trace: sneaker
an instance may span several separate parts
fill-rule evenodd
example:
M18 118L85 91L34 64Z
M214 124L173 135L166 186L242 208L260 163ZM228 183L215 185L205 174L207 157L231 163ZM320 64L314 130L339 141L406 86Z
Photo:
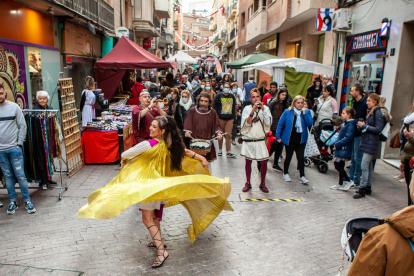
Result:
M13 215L18 208L17 204L15 203L17 202L12 202L8 205L7 214L12 215Z
M331 190L338 190L342 189L342 184L341 186L338 182L336 185L330 187Z
M29 214L31 213L35 213L36 211L36 210L31 202L26 202L25 207L25 208Z
M405 178L404 172L402 172L398 175L393 177L395 179L401 179Z
M346 191L350 189L352 185L354 185L353 181L351 180L349 181L343 183L345 184L343 184L341 189L340 190Z
M352 184L350 188L353 189L359 189L360 184L358 183L353 183L353 186Z
M4 206L3 205L0 201L0 208Z
M273 165L272 169L278 172L283 172L283 170L278 164L274 164L276 165Z
M232 145L236 145L236 141L234 140L232 140L231 143Z
M288 174L284 174L282 178L287 182L291 182L291 179Z
M43 190L47 190L48 189L47 184L43 184L42 187Z
M228 157L226 158L236 158L237 156L237 155L230 152L228 152L226 156Z
M299 178L300 183L304 184L308 184L309 181L303 176Z
M405 178L401 179L398 181L401 183L405 183L406 182Z
M219 150L217 155L220 156L222 156L222 150Z

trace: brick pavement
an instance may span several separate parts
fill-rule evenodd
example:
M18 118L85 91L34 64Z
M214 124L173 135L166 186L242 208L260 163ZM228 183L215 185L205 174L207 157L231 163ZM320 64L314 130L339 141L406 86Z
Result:
M241 191L245 181L244 160L239 156L236 160L220 157L212 166L212 174L219 177L230 177L232 191L229 200L235 212L223 212L191 245L185 232L191 220L183 207L166 208L162 225L163 234L170 256L162 268L154 270L149 267L155 257L155 250L144 246L150 239L147 230L141 221L141 216L137 206L132 206L114 220L93 220L76 218L76 212L84 204L89 193L105 185L120 170L118 165L88 166L71 178L66 178L70 189L63 194L62 202L57 200L57 190L31 190L32 200L37 210L36 214L28 215L22 205L13 216L6 215L6 208L0 209L0 265L0 275L73 275L55 273L78 273L83 272L87 275L295 275L336 275L341 255L340 237L344 224L348 219L361 216L386 217L406 206L406 185L392 179L397 170L381 161L377 161L373 183L373 195L359 200L352 199L354 189L348 192L328 190L337 180L337 174L331 161L328 174L320 174L315 167L306 168L306 176L311 182L306 186L298 183L298 172L291 169L292 183L285 183L281 178L281 174L270 170L266 181L271 192L268 198L299 198L302 202L241 202L241 198L252 197L260 198L265 196L258 190L259 178L255 168L252 177L253 191L245 195ZM0 200L7 205L8 201L5 190L0 190ZM345 272L349 269L351 263L345 262ZM1 271L6 268L10 270L8 274ZM237 145L234 151L238 152L241 146ZM22 274L21 268L26 269L26 274ZM18 202L23 203L20 195ZM291 165L295 169L296 162ZM270 160L269 167L274 163Z

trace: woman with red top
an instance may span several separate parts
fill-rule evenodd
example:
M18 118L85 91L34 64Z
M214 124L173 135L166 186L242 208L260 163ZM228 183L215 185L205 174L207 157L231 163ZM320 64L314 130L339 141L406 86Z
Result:
M128 100L128 104L131 105L138 105L139 103L139 98L141 91L145 88L143 84L142 83L142 78L139 76L137 76L136 79L136 83L132 86L131 90L132 98Z

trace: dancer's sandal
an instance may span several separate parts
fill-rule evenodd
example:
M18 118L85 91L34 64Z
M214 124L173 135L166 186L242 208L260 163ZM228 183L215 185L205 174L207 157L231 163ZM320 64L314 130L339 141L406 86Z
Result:
M152 238L154 242L153 242L155 246L155 241L159 241L161 242L160 246L156 247L157 251L159 250L163 250L164 251L162 255L158 255L151 266L152 268L156 269L162 266L166 260L169 256L169 255L166 256L164 255L166 250L165 251L165 246L161 249L159 248L163 246L163 241L159 239L155 239L156 235L160 232L159 231L158 229L157 231ZM156 226L155 224L147 228L149 230L151 227ZM163 260L162 260L158 257L163 257Z
M155 248L156 246L154 242L151 242L146 245L147 247L151 247ZM167 245L164 244L164 248L167 248Z

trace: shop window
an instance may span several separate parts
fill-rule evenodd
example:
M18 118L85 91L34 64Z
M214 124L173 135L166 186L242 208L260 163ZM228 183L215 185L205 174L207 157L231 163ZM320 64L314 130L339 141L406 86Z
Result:
M241 28L244 28L245 26L245 13L244 11L241 15Z
M318 54L318 61L319 63L323 63L324 48L325 40L325 36L324 34L319 36Z
M42 91L43 89L42 73L41 56L41 49L39 48L31 47L27 47L28 57L29 70L30 76L30 83L32 94L32 99L33 105L37 104L36 96L36 92L38 91Z
M297 41L295 42L289 42L286 44L286 48L285 57L288 58L300 58L301 48L301 41Z

